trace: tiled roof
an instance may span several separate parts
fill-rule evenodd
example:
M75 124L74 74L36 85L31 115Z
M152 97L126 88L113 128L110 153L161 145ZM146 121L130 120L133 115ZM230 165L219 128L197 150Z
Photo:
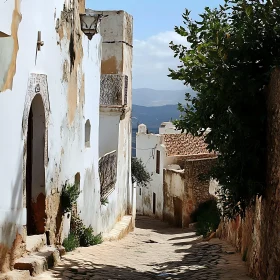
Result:
M207 149L207 145L204 141L204 137L195 137L190 134L186 134L182 133L184 134L165 134L164 136L164 140L166 148L167 154L168 156L183 155L191 156L193 155L210 154L208 150ZM213 156L215 156L214 154L213 152Z

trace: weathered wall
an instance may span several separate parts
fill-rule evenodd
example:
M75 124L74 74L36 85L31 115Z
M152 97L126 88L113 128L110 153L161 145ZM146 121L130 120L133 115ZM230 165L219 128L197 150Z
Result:
M45 146L45 183L43 187L46 198L46 210L47 218L44 230L50 231L51 243L60 242L61 222L59 215L59 193L66 180L74 182L75 173L80 172L81 180L80 186L82 193L78 201L78 210L86 225L91 224L96 232L103 231L103 226L100 217L100 203L98 173L98 154L99 98L101 55L101 36L96 34L90 42L80 29L79 9L81 8L79 1L66 1L62 0L50 1L16 1L0 1L0 32L7 34L13 38L13 51L12 58L5 64L0 63L0 130L5 133L1 134L0 145L0 175L1 179L0 216L0 270L8 270L14 261L24 250L26 218L25 176L26 158L26 144L27 130L23 127L27 120L32 99L36 93L34 84L28 82L33 79L30 73L43 74L47 79L47 93L45 97L48 101L49 107L44 107L47 118L46 126L48 130ZM85 148L85 133L84 128L87 118L91 124L91 148ZM36 51L38 31L41 31L44 44L40 51ZM7 60L10 55L4 45ZM36 89L37 93L41 94L40 90ZM0 43L0 49L4 46ZM28 83L31 87L27 88Z
M204 202L212 198L212 194L210 192L216 185L211 179L201 180L201 175L205 175L209 170L215 161L215 158L195 159L189 159L189 157L173 157L175 163L185 167L185 169L175 170L170 167L164 169L163 188L164 201L163 210L163 219L168 222L177 226L184 227L188 227L191 222L191 215L200 203Z
M210 179L206 179L202 180L201 175L204 175L208 173L210 169L215 163L216 158L207 158L205 159L193 159L186 160L185 165L185 181L184 192L185 194L183 206L183 226L188 228L189 223L191 223L190 215L193 213L199 204L208 200L212 198L212 196L209 192L210 183Z
M102 57L101 74L115 74L127 76L127 105L122 108L104 109L100 110L100 156L106 151L107 153L111 149L117 149L118 154L117 171L117 179L115 189L108 197L108 204L101 207L102 223L107 233L119 219L120 220L124 214L133 214L133 189L131 179L131 128L132 72L132 60L133 20L132 16L123 11L101 11L105 17L102 21L100 28L100 32L103 38L102 51Z
M156 195L156 208L155 214L158 218L162 219L163 209L163 168L165 167L166 157L166 153L165 148L162 144L163 139L161 135L155 134L137 133L136 138L136 157L141 159L147 170L151 176L151 181L144 189L143 187L140 195L140 189L137 189L137 200L138 202L137 213L145 215L153 216L153 193L157 194ZM160 151L160 174L156 174L156 150Z
M262 277L261 266L262 261L261 256L262 244L261 238L262 234L262 220L264 217L264 202L260 196L260 198L256 197L256 204L247 209L245 217L243 219L239 216L235 219L230 221L225 219L219 226L217 233L218 237L226 240L232 244L241 254L244 261L246 261L249 266L250 274L258 279L279 279L277 278L267 278L263 276Z
M177 143L181 139L181 135L176 135L179 137L174 140L172 134L147 134L144 124L138 126L138 132L136 135L136 157L142 160L144 165L151 176L151 182L145 187L140 190L138 185L137 194L137 213L144 215L153 215L153 193L156 193L156 211L155 216L161 219L174 223L174 216L182 215L180 226L187 226L190 222L190 215L200 202L206 201L210 197L209 190L209 181L201 182L198 175L205 174L210 167L214 159L214 154L209 154L201 153L197 155L172 155L168 157L165 140L167 136L172 136L169 145L172 146L172 139ZM160 151L160 174L156 173L156 151ZM185 169L185 174L180 171L165 170L169 165L179 165L181 169ZM179 197L174 190L172 184L175 184L177 190L181 190L181 194ZM199 146L195 138L196 149L200 151ZM175 224L180 224L177 218Z
M163 220L176 225L182 227L182 221L183 209L182 205L176 205L178 202L183 204L184 196L185 174L184 170L164 169L163 180L163 194L164 198L163 205Z
M267 188L264 198L256 198L256 203L252 207L247 209L245 218L243 220L239 217L231 221L226 221L221 224L218 233L221 237L231 242L242 254L244 259L246 259L249 269L251 275L257 279L278 280L280 275L280 207L280 182L279 178L280 162L280 141L279 143L280 128L280 70L276 69L272 75L270 85L267 91L267 175Z
M99 139L100 137L99 152L99 157L101 157L107 153L108 153L114 150L118 150L119 125L120 119L120 113L116 113L112 112L105 113L101 112L100 114Z

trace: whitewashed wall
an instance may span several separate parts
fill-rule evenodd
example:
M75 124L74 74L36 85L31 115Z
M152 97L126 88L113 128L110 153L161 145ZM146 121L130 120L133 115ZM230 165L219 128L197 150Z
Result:
M23 129L24 117L28 116L31 100L29 100L28 83L31 74L46 74L48 94L45 101L49 108L47 112L47 133L45 161L45 180L44 193L46 197L46 208L48 212L47 222L54 236L55 219L58 209L60 192L65 181L74 182L75 174L80 173L80 185L81 193L78 200L78 212L87 227L91 225L96 233L109 231L124 214L133 214L135 197L133 191L130 172L131 160L131 128L130 119L131 115L132 55L132 47L122 43L120 62L122 62L121 72L129 77L128 92L128 111L120 121L111 123L112 129L112 134L106 135L109 145L99 152L99 143L105 144L103 136L99 139L99 110L100 80L102 53L102 37L98 33L90 40L81 32L79 17L79 4L77 0L71 2L62 0L41 1L36 0L24 1L8 1L0 0L0 130L2 131L0 139L0 175L1 181L0 214L0 250L10 250L16 237L20 236L20 240L25 241L24 228L26 224L26 203L24 194L25 162L26 129ZM100 187L98 175L98 162L100 154L114 146L118 151L118 164L117 181L115 191L110 195L106 206L101 206L100 197ZM73 27L63 18L68 13L62 14L64 9L75 7ZM89 145L85 145L85 125L88 119L91 128ZM41 32L44 43L40 51L36 51L38 31ZM10 64L13 59L14 55L15 69L15 75L7 78L10 68ZM14 18L18 13L20 22L16 34L13 28ZM7 79L13 80L10 89L4 89ZM71 54L70 42L74 35L74 46ZM121 29L121 34L129 23L122 26L113 26ZM110 12L114 24L114 17L120 14L116 12ZM132 18L125 13L131 24L130 29L132 33ZM18 52L14 52L14 46L18 44ZM108 53L105 48L103 58ZM119 133L113 133L116 129ZM103 126L102 131L107 128ZM65 24L66 28L61 28Z
M109 16L104 18L101 24L100 32L103 37L102 68L102 74L107 74L128 75L127 101L126 112L118 115L115 113L100 113L100 157L105 151L110 153L109 149L113 149L117 143L117 179L114 191L108 196L108 205L103 205L101 209L102 223L107 232L113 227L114 223L118 221L126 214L132 215L134 220L135 215L134 210L136 201L133 195L133 188L131 180L131 128L132 72L132 37L133 21L132 17L123 11L104 11L103 14Z
M176 130L176 129L175 125L171 122L163 122L159 128L159 134L180 134L181 132L180 130Z
M137 188L137 213L145 215L153 215L153 193L157 194L156 195L156 210L155 215L160 218L162 218L163 208L163 168L165 167L166 157L166 153L165 148L162 144L163 139L161 135L155 134L137 133L136 138L136 157L141 159L146 169L151 175L151 182L144 189L143 187L140 195L139 185ZM160 174L156 174L156 150L160 151Z
M13 79L12 89L7 89L0 93L0 130L2 131L0 139L0 176L1 180L0 213L0 241L5 247L10 248L17 234L22 234L23 225L26 225L26 211L23 199L23 160L24 136L22 132L23 115L27 90L27 84L30 73L47 74L50 110L48 128L47 150L48 158L45 168L45 193L49 197L54 189L60 191L66 180L73 182L75 174L79 172L81 176L81 193L78 203L78 210L86 225L92 225L96 233L103 230L102 222L100 218L100 203L98 171L98 161L99 153L98 149L100 68L101 58L101 36L96 34L91 41L82 33L82 44L84 55L77 69L77 90L81 92L83 85L82 79L84 74L85 103L78 99L74 101L69 99L69 87L74 86L63 79L65 61L69 61L69 39L65 33L62 39L56 30L56 23L63 9L64 1L60 0L40 1L36 0L24 1L6 1L0 0L0 31L9 35L13 12L16 8L15 3L22 16L18 31L18 42L19 48L16 59L16 72ZM84 141L84 125L88 118L91 124L91 147L86 149ZM41 31L44 44L38 52L36 57L36 48L38 31ZM74 120L69 121L69 106L75 106ZM5 78L0 65L0 77ZM2 46L0 40L0 51Z

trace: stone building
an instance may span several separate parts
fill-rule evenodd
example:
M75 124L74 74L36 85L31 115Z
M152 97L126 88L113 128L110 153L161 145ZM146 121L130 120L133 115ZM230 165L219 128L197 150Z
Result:
M69 229L69 218L61 213L60 195L63 185L67 182L79 184L81 193L77 202L77 211L86 226L92 225L95 233L108 234L117 222L127 215L133 228L134 202L130 170L131 160L131 134L130 117L131 113L132 53L132 17L123 11L101 11L85 10L85 0L27 1L0 1L0 129L2 133L0 139L0 175L1 179L0 216L0 271L11 270L17 259L25 253L35 236L45 244L55 245L61 244ZM105 199L108 203L104 205Z
M156 216L161 219L181 227L187 227L191 221L189 217L199 204L211 198L215 191L216 184L212 179L200 180L201 174L206 174L210 167L216 159L216 155L208 152L207 147L202 137L194 137L189 134L184 134L178 133L172 125L173 124L163 123L160 130L161 134L146 134L147 128L144 124L139 125L138 132L136 138L136 154L137 158L141 159L147 170L151 175L151 181L146 188L137 187L137 214Z

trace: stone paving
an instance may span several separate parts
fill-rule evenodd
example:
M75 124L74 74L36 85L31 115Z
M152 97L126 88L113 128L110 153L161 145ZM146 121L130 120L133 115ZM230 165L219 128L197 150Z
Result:
M156 220L146 217L138 217L136 223L136 230L120 241L106 242L99 245L87 248L80 248L64 256L60 265L54 269L45 273L33 279L39 280L46 279L68 279L81 280L86 279L107 280L124 279L128 280L169 279L174 279L212 280L217 279L230 280L249 280L246 267L239 254L235 253L234 249L229 245L224 242L217 239L213 239L208 242L204 242L196 236L193 231L175 228L171 228L166 224Z

